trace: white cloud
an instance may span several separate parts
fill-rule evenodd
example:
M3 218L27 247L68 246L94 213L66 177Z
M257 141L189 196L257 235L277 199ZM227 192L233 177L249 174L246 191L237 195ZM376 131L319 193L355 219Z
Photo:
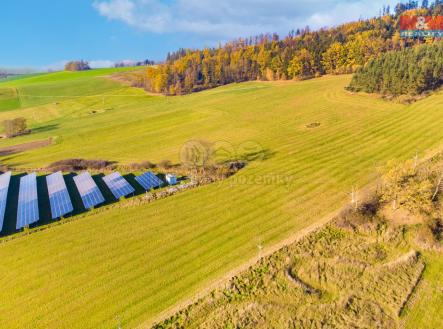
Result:
M90 67L93 68L106 68L113 67L114 65L114 61L108 60L92 60L88 62Z
M183 32L203 36L214 40L221 39L255 35L262 33L273 32L284 34L291 30L309 25L313 28L317 28L334 25L363 17L369 17L377 15L382 7L387 3L395 4L398 0L297 0L173 0L165 2L160 0L97 0L92 4L99 14L109 19L123 22L130 26L143 31L158 33L172 33Z
M48 65L44 66L39 69L42 71L56 71L63 70L65 65L68 61L69 60L61 60L56 62L55 62Z

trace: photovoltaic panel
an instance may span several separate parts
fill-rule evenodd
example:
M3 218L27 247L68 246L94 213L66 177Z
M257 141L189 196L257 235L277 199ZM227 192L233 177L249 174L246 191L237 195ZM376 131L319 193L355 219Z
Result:
M89 173L84 171L83 173L74 177L74 182L77 188L82 199L83 204L85 209L89 209L101 203L106 202L101 192Z
M11 172L7 172L1 175L0 176L0 232L2 231L5 213L7 198L11 175Z
M17 223L16 228L20 229L39 220L38 198L37 191L37 182L36 175L37 174L34 173L21 177L20 182L19 195L18 202Z
M160 186L163 182L156 176L152 173L151 172L147 172L145 173L140 175L134 178L145 190L150 190L151 188L155 188Z
M63 176L61 172L57 172L46 177L49 196L52 219L58 218L73 211L73 207Z
M105 183L109 188L117 200L124 196L126 196L130 194L135 192L135 189L123 178L119 172L115 172L113 173L108 175L102 178Z

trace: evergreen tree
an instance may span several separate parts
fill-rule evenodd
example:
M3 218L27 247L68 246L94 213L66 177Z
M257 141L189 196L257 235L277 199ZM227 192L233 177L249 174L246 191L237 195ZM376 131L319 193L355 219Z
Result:
M353 91L362 91L372 93L376 92L379 93L393 95L399 95L404 94L417 95L429 90L433 90L439 87L443 84L443 42L432 44L425 44L415 48L404 49L399 51L387 53L369 61L367 65L357 71L352 80L348 88Z

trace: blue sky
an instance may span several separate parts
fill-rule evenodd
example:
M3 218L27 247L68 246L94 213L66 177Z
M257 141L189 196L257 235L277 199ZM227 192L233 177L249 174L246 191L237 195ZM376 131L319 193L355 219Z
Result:
M0 67L13 68L27 67L37 69L60 68L66 60L83 59L90 61L95 66L107 66L111 61L148 59L163 60L167 52L183 47L193 47L214 46L237 37L255 35L260 33L275 32L283 35L290 31L308 25L314 28L329 26L356 19L377 15L384 4L394 5L397 1L387 0L254 0L57 0L5 0L0 5L2 16L0 27L2 31L3 46L0 52Z

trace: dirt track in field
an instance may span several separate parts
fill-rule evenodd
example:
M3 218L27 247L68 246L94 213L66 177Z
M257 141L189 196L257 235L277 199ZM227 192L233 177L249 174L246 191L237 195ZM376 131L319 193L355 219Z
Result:
M39 141L35 141L16 145L0 148L0 156L5 156L19 153L35 149L44 147L52 144L52 139L50 138L48 139Z

